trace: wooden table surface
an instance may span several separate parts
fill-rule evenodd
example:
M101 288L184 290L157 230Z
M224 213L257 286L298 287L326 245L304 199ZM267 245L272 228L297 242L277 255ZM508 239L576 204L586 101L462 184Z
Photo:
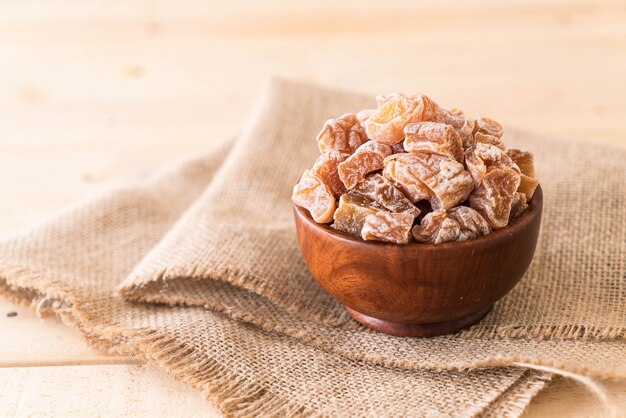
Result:
M507 124L567 138L626 147L626 1L463 1L417 2L332 1L298 2L273 0L262 2L52 0L4 1L0 5L0 233L11 233L66 206L158 167L176 157L196 153L237 132L267 77L278 75L368 92L423 91L444 105L460 107L472 115L488 115ZM168 380L153 367L135 365L129 358L108 356L88 348L77 333L53 318L41 320L29 310L0 301L0 416L111 416L126 415L155 416L218 415L217 410L189 388ZM534 400L526 416L606 416L596 400L577 384L559 378ZM619 410L626 411L626 383L604 382Z

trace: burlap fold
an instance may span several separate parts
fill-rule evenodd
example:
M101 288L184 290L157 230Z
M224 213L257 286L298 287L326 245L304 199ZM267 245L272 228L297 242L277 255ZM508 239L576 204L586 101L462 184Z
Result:
M290 191L301 173L320 154L313 138L326 117L374 106L373 100L347 93L278 81L269 90L214 181L174 227L129 276L119 290L130 300L205 306L270 330L276 330L348 356L393 366L443 369L501 365L523 362L605 377L626 377L626 345L623 340L626 323L626 293L624 289L626 226L624 219L626 203L626 152L596 145L550 140L523 132L507 130L505 141L509 146L534 151L545 197L544 220L534 263L520 284L479 324L458 335L427 339L405 339L372 332L350 320L339 303L327 295L313 280L302 262L293 231Z
M204 158L188 162L154 179L111 193L67 211L61 216L0 243L0 295L16 303L32 306L41 315L55 314L82 334L90 345L104 351L135 356L137 360L156 364L172 377L200 390L227 415L256 416L330 415L335 416L448 416L469 417L491 412L518 416L532 397L551 378L548 374L511 367L465 372L460 370L441 372L384 367L326 352L280 333L268 332L199 307L173 307L127 303L116 295L115 287L175 223L186 206L196 198L225 154L220 150Z
M201 290L203 285L216 286L210 279L221 280L262 295L283 308L300 316L332 324L341 324L349 321L339 303L328 296L313 280L303 264L295 241L290 198L292 188L303 171L311 166L319 153L314 139L325 118L375 105L374 99L312 86L276 82L259 105L258 110L215 179L194 205L126 280L121 289L130 300L153 297L167 303L172 297L183 303L175 292L161 290L164 280L194 281L194 293L210 294L213 289ZM623 340L626 335L626 292L624 286L626 265L626 152L598 145L550 140L527 133L507 130L504 140L509 147L533 151L536 155L536 167L545 195L544 221L534 261L523 281L477 326L464 333L462 337L506 337Z
M551 375L510 366L519 362L548 366L582 374L624 377L626 291L624 287L625 193L624 151L545 140L517 132L506 142L535 152L546 201L543 228L534 264L519 286L499 304L482 323L459 335L429 339L396 338L368 331L347 318L339 304L321 291L305 270L296 246L290 210L290 189L303 169L315 161L315 134L326 118L373 105L372 100L350 94L287 82L274 82L268 89L235 144L177 166L152 179L87 202L39 226L0 243L0 296L36 307L41 314L54 313L79 330L93 346L112 352L129 353L159 365L170 375L203 391L227 414L474 416L480 414L517 417ZM169 306L125 302L115 292L116 287L127 300L192 306Z

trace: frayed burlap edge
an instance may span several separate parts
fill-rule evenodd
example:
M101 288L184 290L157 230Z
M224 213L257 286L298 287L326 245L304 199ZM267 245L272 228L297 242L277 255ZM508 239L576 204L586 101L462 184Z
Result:
M89 346L106 353L129 356L138 363L147 363L160 368L171 379L185 384L199 391L226 416L317 416L316 411L298 404L233 374L226 368L213 359L204 359L200 362L201 355L180 344L172 337L161 335L155 330L130 330L112 325L104 327L94 324L88 312L80 308L76 298L55 280L45 280L43 275L27 268L0 266L0 297L16 304L29 307L42 317L56 315L67 325L77 330ZM529 369L520 385L516 383L479 412L477 417L487 413L490 408L498 407L514 416L519 416L531 400L544 386L551 376L543 366L510 359L487 361L460 367L434 368L434 370L454 370L469 371L475 369L493 367L521 367ZM392 362L344 353L346 357L388 367L410 368L408 362ZM255 325L250 319L242 317L236 319ZM562 376L579 377L571 372L564 372ZM544 365L559 373L558 366ZM607 408L606 397L598 396ZM594 384L593 380L584 376L579 376ZM540 377L532 381L531 376ZM615 376L601 376L610 378ZM592 388L591 392L597 395Z
M530 325L522 326L518 325L512 326L497 326L492 329L483 329L469 330L458 333L461 338L513 338L540 339L544 340L557 339L603 341L626 339L626 329L619 327L614 327L602 328L571 324L573 325Z
M40 274L21 268L2 268L0 272L0 296L12 303L30 307L43 317L57 315L64 323L78 331L83 339L89 346L106 353L129 356L139 363L151 364L163 370L169 378L183 383L199 391L226 416L317 416L316 411L290 401L242 378L235 376L226 368L213 359L205 359L199 363L200 354L194 354L189 348L182 346L172 337L164 336L153 330L143 330L131 331L115 326L102 327L93 324L88 313L68 301L76 299L57 287L54 281L42 283ZM10 285L6 277L15 277L21 282L32 282L37 281L39 289Z
M76 304L76 298L52 280L44 280L40 273L21 267L1 267L0 272L0 296L10 302L33 309L40 317L57 316L67 325L77 330L85 342L91 347L106 353L129 356L138 364L150 364L164 371L169 378L187 385L200 392L221 411L224 416L250 417L259 416L320 416L317 411L291 401L241 377L235 376L225 367L213 359L202 358L202 353L195 353L189 348L181 345L175 338L161 335L155 330L129 330L116 326L103 327L92 323L91 315ZM529 383L530 370L524 373L522 380L517 381L495 400L481 407L475 416L482 416L492 408L496 407L513 417L521 415L533 397L545 384L543 377L534 380L533 385ZM13 285L9 283L16 282L20 285Z
M259 280L245 272L235 268L215 270L207 269L178 267L163 269L148 275L149 281L139 284L129 284L123 283L116 289L125 300L136 302L157 303L164 303L172 306L188 304L173 303L165 298L157 296L158 292L152 295L145 291L151 288L162 288L167 287L167 282L175 280L180 281L184 280L197 281L216 280L255 293L271 302L275 292L263 285L263 281ZM315 313L305 309L297 302L282 303L280 307L290 312L301 314L308 319L325 325L336 326L340 325L357 328L357 324L353 323L346 314L344 318L329 318L321 313ZM213 306L201 305L212 310Z
M272 297L271 292L266 289L261 292L256 286L256 281L245 273L233 270L224 271L191 268L171 267L146 275L150 279L140 284L124 285L119 287L118 291L126 300L139 302L162 303L172 305L178 305L167 299L167 295L156 292L152 295L146 295L146 290L153 288L166 288L169 281L178 280L200 281L209 280L219 280L234 285L261 295L271 301ZM619 340L626 339L626 328L620 327L610 327L604 328L573 324L565 325L516 325L512 326L502 325L489 328L482 328L480 323L470 329L462 331L457 334L460 338L471 339L494 338L516 338L550 340L562 339L600 341ZM305 316L322 323L334 326L350 326L351 320L347 317L340 319L329 319L320 315L307 312ZM302 313L300 304L292 303L281 307L297 314ZM212 306L202 305L208 308L217 308Z
M156 294L147 299L138 294L143 292L155 280L158 287L167 286L168 281L188 278L194 280L219 280L232 283L247 290L260 294L289 311L308 319L312 319L322 323L335 326L339 325L343 326L350 321L346 318L329 317L314 310L306 309L290 300L283 298L252 274L244 271L236 271L236 268L216 271L174 265L167 268L153 271L149 269L141 270L141 277L130 277L120 288L122 294L126 299L136 301L149 301L159 303L170 303L165 299ZM459 333L457 337L469 339L474 338L494 339L499 338L551 340L578 340L599 341L626 340L626 325L612 326L605 326L600 323L593 325L585 325L573 320L568 323L556 325L551 323L541 324L539 320L532 324L494 324L484 321L469 329ZM512 130L512 136L517 138L517 145L522 143L522 138L536 136L526 131ZM557 141L547 140L553 142L552 147L557 148L571 142L561 139ZM592 143L582 141L574 143L582 146L586 144L593 150ZM623 153L622 148L602 147L616 152ZM581 318L578 322L585 322ZM133 283L136 278L137 284Z
M326 351L336 353L344 357L381 366L415 370L421 370L426 368L413 362L405 360L397 360L386 357L373 356L366 353L344 350L340 345L336 345L322 338L316 337L300 328L283 325L240 311L228 309L223 305L210 305L199 303L186 303L167 299L160 292L151 292L135 293L132 301L144 303L159 303L171 306L201 306L220 313L232 319L253 325L270 332L277 332L297 339L305 343ZM574 367L570 365L554 361L538 361L534 358L514 356L498 357L487 360L477 360L460 364L447 362L427 368L431 370L444 371L452 370L465 371L482 368L509 366L516 364L522 364L528 368L536 367L540 369L546 367L553 369L557 372L561 371L565 374L570 373L584 377L588 375L603 379L625 379L626 375L612 372L602 369L592 369L588 367ZM362 327L352 320L347 324L355 329ZM165 283L155 281L149 284L159 289L158 285L165 286ZM171 277L180 280L182 276L177 275ZM202 276L205 280L209 276ZM188 280L200 280L198 278ZM167 276L163 275L161 280Z

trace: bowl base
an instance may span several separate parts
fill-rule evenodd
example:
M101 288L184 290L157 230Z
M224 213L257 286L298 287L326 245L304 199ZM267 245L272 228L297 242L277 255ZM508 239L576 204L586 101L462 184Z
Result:
M363 325L376 331L398 336L421 337L426 337L451 334L468 327L480 321L490 310L491 306L485 309L453 321L434 323L400 323L383 320L368 316L346 306L343 307L352 318Z

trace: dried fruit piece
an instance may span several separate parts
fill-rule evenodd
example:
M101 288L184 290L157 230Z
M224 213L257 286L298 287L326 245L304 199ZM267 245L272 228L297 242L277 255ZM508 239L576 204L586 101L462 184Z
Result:
M365 180L357 185L353 190L357 194L364 196L376 202L379 206L383 207L392 212L404 212L409 213L416 217L419 215L420 211L407 197L386 178L377 173L368 175Z
M338 165L346 159L350 154L340 152L335 150L331 150L324 153L318 158L311 171L328 186L336 197L338 197L347 191L343 183L340 179L338 173Z
M539 182L535 177L535 172L533 154L529 152L522 151L517 149L510 149L507 153L509 157L513 160L520 169L521 173L521 182L518 191L525 194L529 200L531 199L539 183Z
M322 130L317 137L319 150L323 153L334 149L343 152L351 154L362 144L368 140L364 129L360 124L357 118L353 113L349 114L345 114L336 119L330 119L326 121Z
M466 119L461 111L457 109L451 109L450 111L439 108L435 113L433 121L439 123L447 124L453 127L457 131L461 129L465 123L465 119Z
M461 138L452 126L441 123L429 122L418 122L407 125L404 129L405 136L404 145L405 150L412 152L432 152L449 156L462 163L464 160L464 152Z
M521 174L520 179L520 184L518 188L518 191L526 195L529 199L533 196L536 189L539 184L538 179L534 178Z
M405 193L413 202L414 194L424 193L423 184L430 190L429 199L433 210L446 210L457 205L465 200L471 192L473 187L473 181L471 175L466 171L461 163L449 157L437 154L419 153L407 153L393 156L385 161L384 175L400 186L403 191L408 190L409 194Z
M366 121L379 110L377 109L366 109L359 111L356 115L356 116L360 124L363 126Z
M503 151L505 151L506 148L502 140L498 137L493 135L487 134L481 132L477 132L474 136L475 143L484 143L492 145L497 147Z
M475 144L475 140L473 134L474 128L475 130L476 121L472 119L466 119L464 125L459 131L459 135L462 141L464 149L469 148Z
M357 149L355 152L338 166L338 171L340 179L349 190L362 181L368 173L378 170L383 169L383 160L391 154L391 148L387 145L372 141L368 141Z
M417 242L426 243L439 243L451 241L455 241L460 232L460 227L457 222L451 219L448 219L446 211L437 211L430 213L424 217L419 225L413 227L412 232L413 236Z
M509 223L513 222L516 219L528 208L527 200L527 196L523 193L515 193L511 207L511 212L509 216Z
M303 174L299 182L293 189L292 199L295 204L308 210L314 220L319 223L326 223L331 221L336 208L336 203L335 198L330 188L318 177L310 170L306 170Z
M499 137L503 136L503 127L499 123L494 120L487 118L479 118L476 124L476 132L479 132L492 135Z
M361 235L364 240L371 240L391 242L402 244L408 243L410 230L414 220L413 216L408 213L394 213L381 211L367 216L361 231Z
M355 236L361 236L361 230L367 216L382 211L382 209L372 206L373 202L367 198L350 192L341 196L338 207L334 214L334 223L330 226L337 230L342 231Z
M432 212L424 217L420 225L414 227L412 231L414 238L419 242L439 244L440 243L454 241L461 241L474 238L488 234L491 230L486 220L477 211L465 206L460 206L451 209L448 211Z
M368 137L375 141L389 145L395 145L404 138L404 134L403 130L406 125L413 122L432 120L437 109L437 105L424 95L418 95L408 96L397 93L393 93L385 97L377 97L379 107L378 111L365 122L366 131Z
M519 168L522 174L531 177L535 177L534 159L532 153L524 151L517 149L508 149L507 154L512 160Z
M499 148L490 144L478 142L471 148L466 151L465 162L468 170L472 176L476 187L482 182L485 175L491 170L498 168L511 168L519 173L519 169L509 156Z
M413 238L408 232L413 223L418 223L413 232L418 240L428 242L460 241L489 233L491 229L502 228L515 219L525 210L538 185L535 175L532 154L518 150L507 151L502 140L503 128L498 122L487 118L476 120L468 118L458 109L444 110L423 94L407 95L394 93L376 97L378 109L365 109L355 114L350 113L326 122L317 139L321 155L311 169L306 171L293 191L292 201L308 210L317 222L326 223L334 217L333 228L367 239L404 243Z
M488 223L478 212L471 208L466 206L460 206L450 209L448 212L448 217L455 220L460 225L460 234L456 241L461 241L485 235L491 232L491 229Z
M416 203L432 197L433 193L413 172L408 165L402 162L396 162L396 160L404 154L395 154L385 159L384 163L383 176L390 180L394 185L402 191L404 195L408 197L412 202Z
M516 191L520 183L520 174L515 170L511 168L494 168L486 174L478 187L476 187L469 197L470 206L482 215L493 229L498 229L507 225Z
M460 110L454 108L447 111L439 108L435 114L434 122L443 123L452 126L459 135L461 139L464 149L468 148L474 144L474 139L473 134L476 122L475 120L466 118Z

